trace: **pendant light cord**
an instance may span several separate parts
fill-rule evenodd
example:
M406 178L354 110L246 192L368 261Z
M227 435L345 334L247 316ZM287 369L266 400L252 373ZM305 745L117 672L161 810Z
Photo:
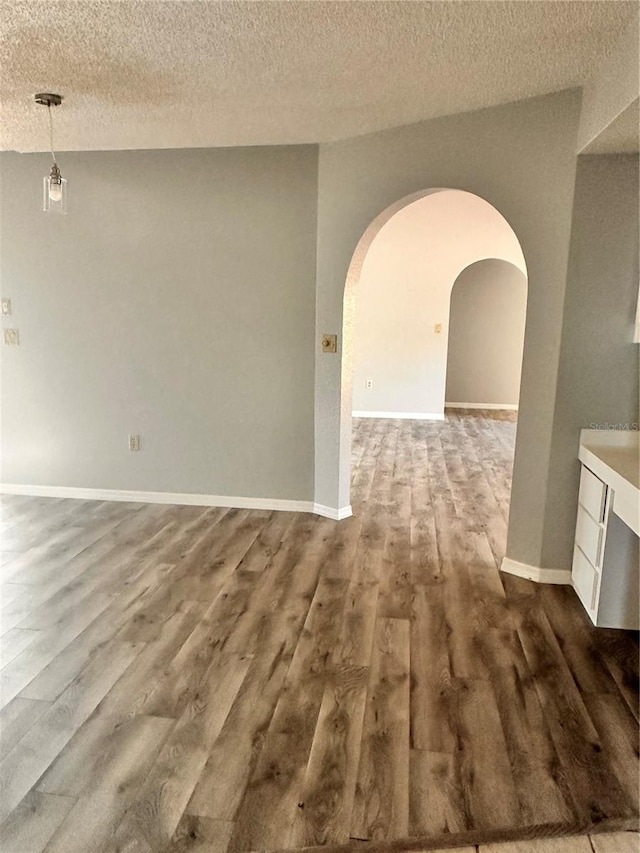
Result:
M49 117L50 141L50 150L54 165L56 162L55 155L53 149L53 126L51 110L51 105L47 104L48 113Z

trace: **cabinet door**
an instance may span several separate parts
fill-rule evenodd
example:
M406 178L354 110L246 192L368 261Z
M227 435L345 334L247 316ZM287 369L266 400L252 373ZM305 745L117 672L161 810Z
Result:
M597 571L592 565L578 546L575 545L572 570L572 583L575 590L593 622L595 623L595 610L597 602L597 597L599 576Z
M604 519L604 514L606 491L606 485L587 468L583 465L581 469L581 473L579 495L579 503L592 517L596 522L601 523Z
M575 541L589 561L593 566L598 567L601 565L601 546L603 534L603 529L582 506L578 506Z

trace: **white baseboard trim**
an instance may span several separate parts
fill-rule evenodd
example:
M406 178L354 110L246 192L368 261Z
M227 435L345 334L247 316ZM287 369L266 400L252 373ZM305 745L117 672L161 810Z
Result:
M311 501L212 495L204 494L139 491L40 485L0 484L0 494L7 494L44 497L105 501L115 501L216 507L314 513L335 520L341 520L352 515L351 505L338 509L318 504Z
M571 585L571 571L567 570L543 568L522 563L505 557L502 562L500 571L507 573L539 583L566 585Z
M442 413L422 413L400 412L372 411L353 411L351 416L362 418L377 418L400 419L435 420L444 420L446 416Z
M316 514L336 521L345 519L352 516L352 506L348 506L338 509L315 503L313 505L313 512Z
M499 410L518 411L518 405L516 404L473 403L457 402L445 402L445 408L451 408L476 409Z

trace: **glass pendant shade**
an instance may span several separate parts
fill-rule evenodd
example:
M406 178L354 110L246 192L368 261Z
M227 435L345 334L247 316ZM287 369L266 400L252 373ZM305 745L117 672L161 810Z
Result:
M51 106L56 107L61 105L63 98L57 93L36 93L35 98L36 103L47 107L49 122L49 146L53 162L49 175L43 178L43 211L49 213L67 214L67 182L62 176L56 161L53 143L53 124L51 112Z
M67 214L67 181L62 177L56 164L54 163L50 174L43 179L43 211L50 213Z

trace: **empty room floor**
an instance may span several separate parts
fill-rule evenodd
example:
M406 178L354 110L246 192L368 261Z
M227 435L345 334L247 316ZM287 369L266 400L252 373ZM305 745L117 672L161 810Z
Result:
M223 853L374 841L376 850L404 838L393 849L424 849L528 837L638 828L638 637L634 633L593 629L570 587L538 586L497 571L505 546L515 425L508 413L451 412L445 422L360 419L354 422L353 517L340 523L306 514L14 497L2 499L0 833L3 853L118 851L125 853Z

